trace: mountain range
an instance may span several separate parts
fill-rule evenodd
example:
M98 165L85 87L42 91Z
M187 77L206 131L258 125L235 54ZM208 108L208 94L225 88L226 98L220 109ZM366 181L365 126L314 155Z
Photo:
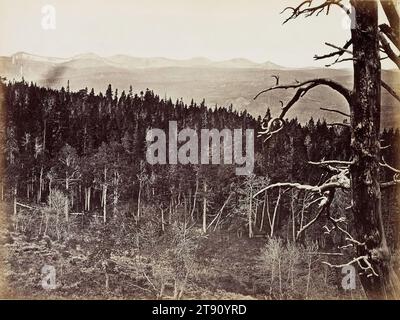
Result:
M210 59L202 57L197 57L184 60L172 59L160 57L135 57L127 55L115 55L106 57L102 57L93 53L87 53L81 54L68 58L64 58L46 57L23 52L19 52L9 57L14 63L23 62L41 62L56 65L61 65L64 67L96 67L107 66L124 69L141 68L154 68L177 67L182 67L233 68L285 69L283 67L268 61L264 63L258 63L242 58L237 58L220 61L214 61ZM3 59L8 57L2 57Z
M280 101L287 102L294 94L293 90L281 90L273 91L255 100L253 98L258 92L275 84L275 80L271 75L279 75L281 84L323 77L338 81L348 88L352 88L352 71L347 69L311 68L289 68L272 63L274 62L257 63L243 58L239 58L222 61L215 61L202 57L183 60L170 59L161 57L147 58L134 57L126 55L116 55L104 57L91 53L82 54L67 58L44 57L23 52L19 52L11 56L0 57L0 75L12 81L22 79L35 82L39 85L56 88L69 84L72 91L86 88L104 92L110 83L114 89L128 90L131 84L136 93L148 88L160 95L177 99L190 103L191 99L200 103L204 98L209 107L216 105L225 106L231 105L238 110L246 110L254 116L264 115L268 106L273 114L279 113ZM343 121L343 117L337 114L322 112L320 107L333 107L346 112L346 103L340 95L325 87L317 87L305 95L293 109L286 115L290 118L297 117L300 122L308 121L311 116L315 118L325 118L329 122ZM400 103L382 89L382 125L386 127L398 127L400 123ZM383 70L382 77L395 88L400 89L400 78L397 70Z

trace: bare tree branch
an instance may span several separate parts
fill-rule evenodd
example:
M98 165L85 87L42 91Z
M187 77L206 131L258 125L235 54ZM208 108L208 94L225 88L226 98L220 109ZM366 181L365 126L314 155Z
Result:
M350 187L350 180L348 176L348 170L346 169L341 171L339 174L333 176L320 186L314 186L303 184L286 182L288 183L278 183L272 184L262 189L254 194L253 198L257 197L260 194L265 192L265 191L273 188L282 187L296 188L300 190L305 190L313 192L316 192L321 194L326 191L334 188L349 189Z
M382 158L382 162L380 162L380 166L388 169L394 172L393 179L392 181L384 182L380 184L381 189L383 189L394 186L400 184L400 170L393 167L386 162L384 158Z
M369 257L365 255L366 256L360 256L354 259L347 263L338 265L332 264L328 262L323 261L322 263L327 265L331 267L338 268L342 268L346 266L349 266L355 263L357 263L360 267L362 269L366 272L370 271L371 272L368 274L372 275L379 276L373 268L371 264L368 260ZM361 261L365 263L368 266L363 266L361 263Z
M285 115L294 104L310 90L318 86L323 85L327 86L341 94L347 101L350 105L351 99L352 91L346 88L339 83L329 79L322 78L318 78L303 82L289 85L277 85L264 90L258 93L253 99L257 99L260 95L268 92L273 90L284 89L298 89L295 94L289 102L283 107L280 115L276 118L271 119L266 127L262 126L263 131L259 133L259 137L263 135L267 136L265 140L267 140L274 134L280 131L284 124L283 120Z
M279 85L279 79L280 79L279 75L272 75L271 77L275 78L276 80L276 85L275 83L276 86Z
M391 60L396 64L399 69L400 67L400 58L392 49L389 43L386 39L384 34L381 31L379 34L380 42L384 51L388 56L390 60Z
M352 62L356 59L352 58L344 58L346 59L341 59L333 62L333 63L330 64L326 64L325 67L330 67L334 65L339 63L352 61Z
M382 35L380 36L381 42L384 48L384 51L393 62L400 68L400 57L396 55L390 47L390 45ZM327 42L325 44L338 50L330 55L333 56L342 52L352 54L352 51L348 50L347 49L351 43L350 40L345 44L343 48L337 46ZM396 100L400 101L400 95L396 93L396 91L392 88L385 82L381 80L382 87L386 89ZM340 56L338 56L337 60L331 64L325 66L328 67L334 65L335 63L354 60L353 58L338 60ZM323 56L314 56L314 58L318 57L318 59L329 58L330 54ZM381 60L386 58L386 57Z
M319 205L320 209L315 217L311 220L305 225L298 230L296 237L296 239L298 239L302 233L314 224L321 216L324 211L326 211L328 216L329 216L329 214L330 206L333 200L335 191L334 188L329 188L324 194L324 198L320 201Z
M327 54L321 56L317 55L314 56L314 59L317 60L329 58L334 56L338 55L338 57L337 59L345 53L347 52L351 54L352 54L352 52L347 50L350 46L352 43L352 39L349 39L342 48L334 46L339 51L337 51ZM328 43L324 43L327 45L333 47L333 45L332 45Z
M355 161L351 161L333 160L322 160L324 161L316 162L311 162L313 161L308 162L309 164L318 165L324 165L328 164L333 165L340 165L349 166L355 163L353 162Z
M390 25L384 24L380 25L380 28L396 46L400 51L400 17L397 11L395 1L391 0L381 0L380 2L387 18Z
M348 49L348 48L352 42L351 41L349 45L348 43L350 42L347 42L343 48L337 46L333 44L326 42L325 41L325 45L329 46L330 47L334 48L344 53L354 54L353 53L353 52L349 50Z
M337 252L307 252L307 254L312 255L319 255L336 256L343 256L343 253Z
M281 113L278 118L272 118L266 128L263 125L263 132L259 133L259 136L263 135L267 135L266 140L272 136L273 134L278 132L282 129L284 122L283 120L285 115L294 104L310 90L318 86L323 85L327 86L341 94L348 102L350 104L352 92L337 82L329 79L322 78L318 78L303 82L290 85L277 85L269 88L258 93L253 99L257 99L260 95L273 90L284 89L298 89L292 99L283 107Z
M262 137L260 136L266 135L266 138L263 140L265 141L269 139L272 135L277 133L281 130L282 130L284 126L284 122L282 119L278 118L272 118L268 123L266 128L263 123L261 126L264 131L258 133L257 137Z
M305 210L306 209L310 207L314 204L321 201L326 199L326 196L322 196L322 197L317 198L312 201L304 206Z
M362 244L353 238L353 236L346 230L341 227L338 223L340 222L344 222L342 218L336 219L329 215L328 217L328 221L329 221L333 224L333 228L332 229L328 229L326 226L327 232L325 232L329 234L334 230L338 230L347 236L345 240L350 242L355 243L359 245L364 245Z
M344 48L340 48L335 46L338 50L331 53L320 56L319 55L315 55L314 58L315 60L319 60L328 58L333 57L337 55L337 57L335 61L333 63L325 65L327 67L329 67L337 63L343 62L346 61L350 61L354 59L352 58L340 59L343 55L344 53L348 53L352 54L352 52L348 50L347 50L350 46L352 43L352 39L351 39L347 41L343 47ZM328 43L324 43L327 45L332 47L334 45L332 45Z
M297 231L296 240L300 237L300 235L312 225L321 217L322 213L326 210L326 206L324 206L320 208L316 216L305 225L299 230Z
M396 93L394 89L390 87L387 83L382 80L381 81L381 86L387 90L396 100L400 101L400 96Z
M335 81L329 79L321 78L318 78L310 80L304 82L298 83L291 85L279 85L271 87L260 92L253 98L256 99L262 94L273 90L282 89L294 89L299 88L295 96L284 109L289 109L299 98L304 96L309 90L320 85L325 85L338 92L349 102L351 97L351 91L343 86L339 83ZM303 86L308 85L307 88ZM286 110L285 114L288 111Z
M398 174L400 174L400 170L393 167L388 164L382 156L382 162L379 164L383 167L387 168L392 171Z
M330 160L326 160L328 161L323 161L317 162L309 161L308 164L318 166L327 171L331 173L338 174L342 172L344 170L348 169L350 165L354 163L354 161L344 161ZM336 166L342 166L340 167L334 167Z
M349 116L351 115L344 112L340 111L336 109L324 108L320 108L320 110L331 112L337 113L347 117L351 117Z
M320 162L307 162L312 165L316 165L328 172L330 173L334 173L335 174L340 173L340 169L333 166L329 164L324 164Z
M394 186L396 186L400 184L400 180L394 180L392 181L384 182L380 184L381 191L383 189L384 189Z
M385 24L381 24L380 26L379 24L380 31L384 33L397 48L399 51L400 49L400 38L399 33L394 32L394 31L389 25Z
M340 123L336 122L334 123L330 123L326 125L329 126L339 126L346 127L350 128L352 126L348 123Z
M341 0L327 0L321 4L313 7L311 6L313 1L311 0L306 0L296 7L286 7L281 13L281 14L288 10L292 10L292 14L282 23L284 24L291 20L303 15L306 17L309 17L315 14L317 16L326 10L326 14L329 14L330 7L333 5L339 6L342 10L343 9L349 16L350 12L341 2Z

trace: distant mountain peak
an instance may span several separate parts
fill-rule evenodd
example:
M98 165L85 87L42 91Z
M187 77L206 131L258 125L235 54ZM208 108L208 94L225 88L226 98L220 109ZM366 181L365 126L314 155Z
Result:
M11 56L13 63L17 61L29 61L38 62L57 63L61 63L67 61L68 59L53 57L49 57L38 55L33 54L22 51L18 52L17 52Z
M262 64L265 68L270 69L284 69L286 68L282 66L274 63L270 61L267 61Z
M103 60L104 58L94 53L88 52L87 53L77 54L79 55L74 55L70 60L87 59L96 59Z
M186 59L173 59L162 57L137 57L129 55L119 54L106 57L90 52L75 55L69 58L62 58L46 57L32 54L25 52L18 52L11 56L13 60L19 60L34 61L54 63L65 63L69 64L75 68L84 67L86 62L92 67L105 65L128 69L175 67L204 67L227 68L253 68L276 69L285 69L285 68L269 61L262 63L258 63L245 58L238 57L220 61L215 61L208 58L199 56Z

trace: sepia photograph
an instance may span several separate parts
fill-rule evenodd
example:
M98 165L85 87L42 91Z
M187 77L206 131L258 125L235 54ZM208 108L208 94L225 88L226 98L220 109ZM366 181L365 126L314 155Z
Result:
M245 301L308 300L400 300L400 2L396 0L121 0L0 0L0 300L152 300L149 316L173 315L177 318L206 315L243 317L251 311ZM199 301L192 307L179 304L185 301Z

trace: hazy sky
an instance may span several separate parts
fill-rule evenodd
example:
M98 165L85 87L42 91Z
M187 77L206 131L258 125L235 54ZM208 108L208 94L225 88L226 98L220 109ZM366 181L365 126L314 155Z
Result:
M201 56L219 60L241 57L259 62L270 61L287 66L320 66L323 62L313 62L313 54L331 52L324 44L325 40L341 47L349 36L349 31L344 27L345 15L340 8L333 7L329 16L323 15L306 19L301 17L282 26L285 16L278 13L287 5L297 4L301 0L134 0L0 0L0 55L9 55L21 51L47 56L66 57L82 53L93 52L103 56L118 54L126 54L143 57L153 57L158 56L181 59ZM43 16L41 8L48 4L56 8L56 30L43 30L41 23Z

